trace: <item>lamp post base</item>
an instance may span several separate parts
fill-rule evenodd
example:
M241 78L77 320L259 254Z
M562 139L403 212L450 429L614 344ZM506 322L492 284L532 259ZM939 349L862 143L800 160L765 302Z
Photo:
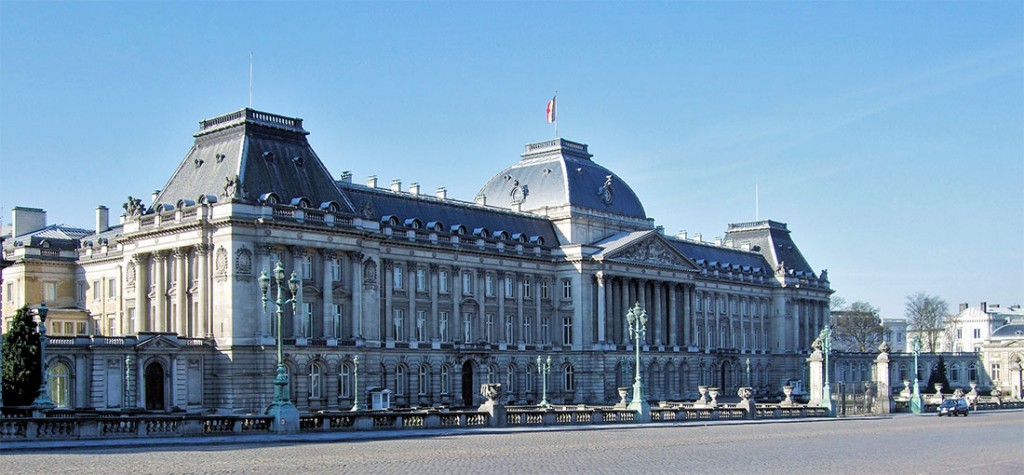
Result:
M298 433L300 429L299 412L295 405L289 401L281 403L274 402L266 409L266 414L273 417L271 431L281 434L291 434Z
M831 416L835 416L835 409L833 404L830 386L827 382L824 386L822 394L822 400L820 403L820 407L823 407L827 409L827 415L831 417Z
M645 398L643 396L642 384L640 382L636 382L633 386L633 398L627 407L628 410L636 411L636 422L651 422L651 409Z

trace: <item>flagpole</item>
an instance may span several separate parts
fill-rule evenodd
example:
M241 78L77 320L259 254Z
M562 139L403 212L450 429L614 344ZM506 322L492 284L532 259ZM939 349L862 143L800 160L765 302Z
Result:
M253 54L254 53L250 52L249 61L249 108L252 108L253 84Z
M555 138L558 139L559 138L558 129L558 123L557 100L557 89L554 96L554 101L555 101L553 105L555 110L553 111L555 115L554 116L555 134Z

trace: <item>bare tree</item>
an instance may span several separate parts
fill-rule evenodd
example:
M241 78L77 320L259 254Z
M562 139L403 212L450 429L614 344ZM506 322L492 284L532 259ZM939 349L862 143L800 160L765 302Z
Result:
M875 348L881 343L883 336L883 329L879 315L879 310L866 302L858 301L851 304L846 308L833 310L831 320L833 335L839 350L850 351L866 352Z
M960 324L960 313L951 313L943 319L944 323L942 336L945 347L945 351L963 351L963 348L956 348L956 343L959 339L956 332L958 331Z
M944 325L949 314L948 305L944 300L937 296L932 296L923 292L919 292L906 298L905 313L911 331L920 334L923 343L922 350L928 352L936 352L945 329Z

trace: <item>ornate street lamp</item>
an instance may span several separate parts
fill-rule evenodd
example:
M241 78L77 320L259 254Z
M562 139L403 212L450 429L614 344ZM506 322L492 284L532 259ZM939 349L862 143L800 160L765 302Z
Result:
M750 370L750 358L748 357L745 362L746 382L746 387L751 387Z
M910 403L911 411L915 414L921 414L923 407L923 403L919 389L918 359L922 346L920 335L915 335L912 341L912 352L914 356L914 374L915 372L913 391Z
M821 407L826 407L829 415L834 415L834 408L831 395L831 391L829 379L829 357L832 347L832 333L829 325L826 325L819 334L819 338L822 343L822 351L824 354L824 381L823 385Z
M537 370L542 380L542 399L539 405L544 408L551 406L546 397L547 381L547 377L550 372L551 366L551 357L548 356L545 363L541 356L537 356Z
M296 308L296 294L298 293L300 281L293 271L291 278L285 281L285 270L279 261L275 266L273 281L264 270L258 280L262 295L263 307L265 314L268 302L273 304L275 309L277 328L277 362L276 375L273 381L274 387L274 400L266 410L266 414L274 416L273 430L280 432L297 432L299 428L298 410L290 400L288 387L289 379L283 359L282 321L283 307L291 303L293 313ZM282 290L286 283L292 297L286 300L282 297ZM269 298L268 294L272 287L276 287L276 299Z
M38 396L33 402L33 406L46 409L54 408L54 404L50 396L48 381L47 363L45 355L46 341L47 341L45 323L48 313L48 309L43 301L34 313L39 317L40 322L39 326L40 342L40 354L41 362L40 366L41 378Z
M363 409L360 404L361 396L359 390L358 382L359 362L359 356L357 355L353 357L353 398L354 402L351 411L359 411Z
M629 337L635 341L635 381L633 387L633 398L627 408L637 412L637 420L642 422L650 419L650 407L645 398L643 392L642 378L640 372L640 348L645 337L646 329L647 315L644 309L637 302L633 308L628 311L626 315L629 327Z

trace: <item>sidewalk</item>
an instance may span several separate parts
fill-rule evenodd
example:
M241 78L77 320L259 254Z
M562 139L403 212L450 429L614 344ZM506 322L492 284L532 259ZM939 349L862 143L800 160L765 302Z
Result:
M559 426L523 426L496 428L442 429L406 429L367 431L313 432L288 435L264 434L159 438L113 438L109 439L12 441L0 443L0 456L6 453L47 452L63 452L69 450L107 450L125 448L166 447L170 448L196 445L287 444L384 440L410 438L437 437L565 431L617 430L624 429L678 427L698 427L732 425L838 422L851 420L892 419L892 414L886 415L837 418L813 418L707 421L663 422L636 424L569 425Z

